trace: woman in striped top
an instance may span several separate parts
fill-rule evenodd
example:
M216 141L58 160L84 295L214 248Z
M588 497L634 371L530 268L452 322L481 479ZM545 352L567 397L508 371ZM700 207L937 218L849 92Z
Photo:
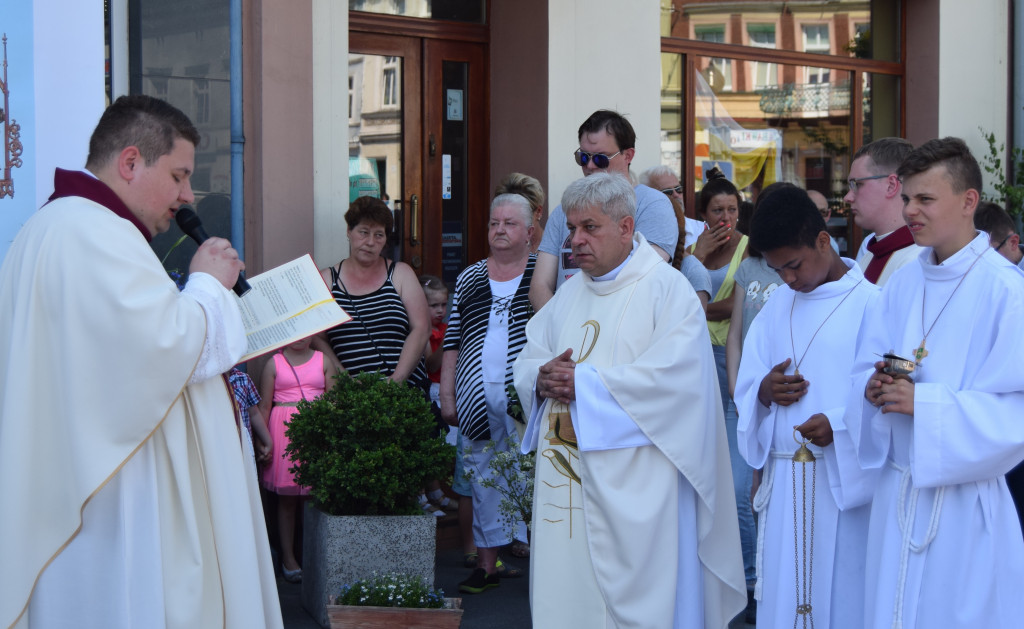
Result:
M336 301L353 319L326 332L326 338L345 370L354 375L366 371L381 371L397 382L405 381L426 391L430 387L422 360L422 352L430 332L430 322L425 296L412 269L405 263L385 258L381 254L393 227L392 213L381 200L373 197L360 197L353 202L345 215L350 245L350 257L321 272Z
M507 565L503 573L498 566L498 548L512 541L513 536L525 538L525 525L517 532L500 516L501 491L481 486L481 479L492 478L499 483L505 482L489 468L490 459L518 445L518 430L508 412L507 387L512 383L512 365L526 342L525 327L532 312L528 296L536 255L530 253L530 237L533 229L531 204L519 194L502 194L492 201L488 234L491 256L465 269L457 278L451 314L445 336L440 395L442 415L449 424L459 426L464 441L465 467L472 471L473 533L478 552L477 567L467 580L460 584L460 592L478 593L497 585L499 576L517 576L518 571ZM495 444L493 449L486 447L490 440Z

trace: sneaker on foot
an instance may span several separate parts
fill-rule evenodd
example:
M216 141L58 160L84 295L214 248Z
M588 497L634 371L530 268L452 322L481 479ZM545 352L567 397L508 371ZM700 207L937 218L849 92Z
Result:
M497 574L487 574L483 568L478 568L473 570L469 578L459 584L459 591L465 593L478 594L483 592L488 589L500 586L500 579Z
M438 507L443 510L447 512L457 512L459 507L458 508L458 503L450 499L446 496L442 496L440 500L435 501Z
M442 517L446 514L428 501L425 495L421 494L419 498L419 504L424 513L428 515L432 515L436 517Z

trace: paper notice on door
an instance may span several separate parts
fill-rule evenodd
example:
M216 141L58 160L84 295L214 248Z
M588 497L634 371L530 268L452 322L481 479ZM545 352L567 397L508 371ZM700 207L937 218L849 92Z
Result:
M442 154L442 198L449 201L452 197L452 182L451 159L451 154Z
M447 119L450 121L463 121L463 91L458 89L447 89Z
M351 320L350 316L338 306L310 256L306 255L248 279L252 289L243 297L238 299L247 338L247 350L240 363Z

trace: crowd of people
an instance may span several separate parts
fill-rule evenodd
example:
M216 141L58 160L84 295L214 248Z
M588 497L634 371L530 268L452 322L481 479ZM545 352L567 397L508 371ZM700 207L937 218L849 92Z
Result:
M0 270L0 474L17 479L0 522L2 626L62 627L102 620L103 626L282 626L274 577L302 581L295 519L304 495L285 460L286 427L298 402L324 393L334 377L371 371L424 392L439 420L437 435L456 445L451 478L429 480L419 501L428 515L457 509L467 575L459 591L479 595L522 573L507 556L530 557L530 603L534 627L725 627L738 616L764 627L1012 627L1024 613L1014 589L1024 575L1023 516L1012 497L1024 483L1024 426L1014 414L1024 400L1024 375L1010 364L1024 342L1024 255L1013 219L997 204L980 201L981 169L962 140L946 137L915 146L899 138L876 139L853 155L845 201L866 238L854 258L843 257L827 226L832 209L822 194L778 181L748 196L714 168L703 183L693 218L685 216L680 178L662 165L632 177L636 136L628 119L613 111L597 110L580 125L575 159L582 171L546 218L544 188L532 176L514 172L498 183L488 215L489 256L465 268L451 287L385 255L395 218L383 200L360 196L346 211L349 257L322 270L322 278L352 321L283 347L261 365L258 388L236 364L245 347L240 313L229 291L244 266L227 240L212 237L198 247L183 291L176 288L147 244L193 196L189 182L199 133L181 112L157 99L131 95L110 105L93 134L84 171L57 171L52 201L22 228ZM531 452L536 456L532 521L510 519L499 504L512 487L489 466L493 457ZM276 559L272 559L258 486L275 495Z

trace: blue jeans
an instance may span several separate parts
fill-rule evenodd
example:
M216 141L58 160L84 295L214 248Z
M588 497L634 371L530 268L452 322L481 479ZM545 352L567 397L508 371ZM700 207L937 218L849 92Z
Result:
M741 546L746 582L753 583L756 579L755 561L756 557L756 526L751 504L752 469L738 452L737 429L738 417L734 402L729 395L726 365L725 347L713 345L713 349L723 406L738 517Z

